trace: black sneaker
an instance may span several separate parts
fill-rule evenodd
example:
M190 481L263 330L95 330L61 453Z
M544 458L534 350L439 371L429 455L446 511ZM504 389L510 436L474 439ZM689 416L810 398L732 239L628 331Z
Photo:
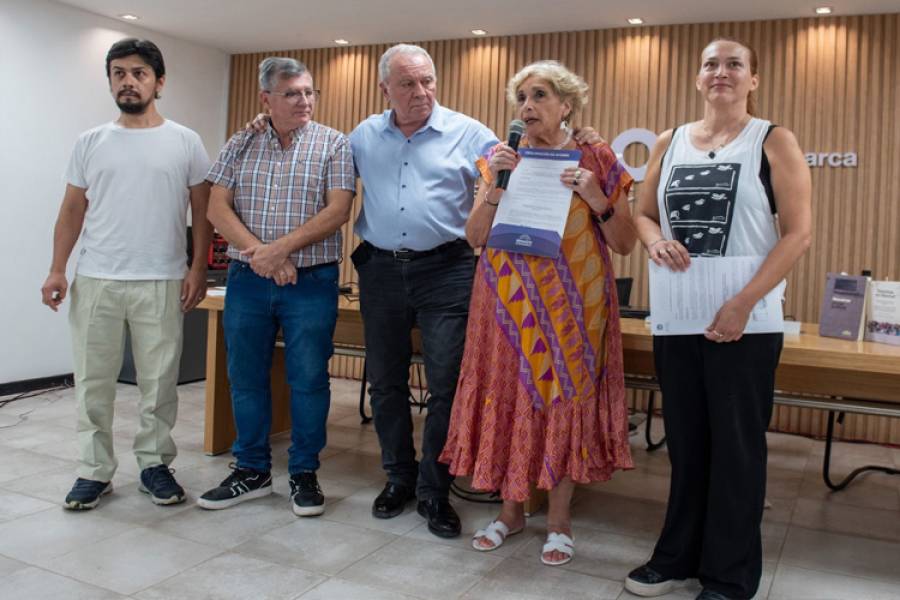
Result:
M291 490L292 506L293 512L298 516L317 516L323 514L325 509L324 496L318 483L316 473L314 472L301 472L291 476L289 481Z
M99 504L101 496L108 494L112 492L112 486L111 482L103 482L85 479L81 478L77 478L71 490L65 498L64 508L72 510L88 510L94 508Z
M697 595L695 600L730 600L730 598L721 593L704 587L698 596Z
M172 475L174 471L164 464L154 466L141 470L139 490L149 495L152 502L158 505L169 505L184 502L185 498L185 492Z
M272 494L271 476L269 472L262 472L236 466L232 464L233 472L216 487L206 492L198 499L197 503L200 507L213 510L227 508L239 503Z
M630 572L625 581L625 589L635 595L646 597L650 597L657 596L668 593L674 589L677 583L676 578L666 577L659 573L647 565L643 565Z

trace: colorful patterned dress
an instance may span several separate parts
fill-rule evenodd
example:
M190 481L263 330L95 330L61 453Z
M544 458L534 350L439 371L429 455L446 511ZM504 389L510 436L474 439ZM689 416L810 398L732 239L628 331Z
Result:
M609 249L587 203L574 194L558 259L552 259L485 248L478 262L470 307L465 349L446 444L440 458L454 475L471 475L474 489L497 491L507 500L526 501L532 484L549 491L566 475L578 483L609 480L615 470L633 467L629 448L618 302ZM632 180L607 144L579 145L582 156L579 167L593 171L610 201L625 202ZM477 161L485 180L491 179L485 157Z

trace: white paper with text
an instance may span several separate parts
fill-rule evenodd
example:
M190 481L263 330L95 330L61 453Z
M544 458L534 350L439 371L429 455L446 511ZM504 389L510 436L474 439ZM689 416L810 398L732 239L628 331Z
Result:
M653 335L678 335L703 334L725 302L741 291L757 272L765 257L692 257L690 267L685 272L675 272L649 261L651 328ZM784 331L783 308L782 304L786 282L782 281L758 302L751 312L744 333L771 333Z

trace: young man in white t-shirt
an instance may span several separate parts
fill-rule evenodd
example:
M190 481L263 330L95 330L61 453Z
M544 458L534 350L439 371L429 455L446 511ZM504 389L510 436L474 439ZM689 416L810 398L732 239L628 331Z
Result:
M69 312L73 346L80 457L77 480L65 500L65 508L83 510L97 507L101 496L112 491L111 480L118 464L114 454L112 425L117 376L122 365L126 324L130 331L138 386L140 425L132 447L141 471L141 489L158 505L184 502L184 491L175 480L168 466L177 454L171 432L177 413L176 388L181 351L183 314L196 306L206 295L206 266L203 255L210 242L211 228L206 218L209 190L205 178L210 162L197 133L159 115L155 103L164 84L165 66L157 45L145 40L127 39L115 43L107 54L106 67L112 95L121 112L118 119L85 132L78 139L67 170L67 186L54 233L53 256L50 272L41 290L43 303L56 312L67 295L66 263L80 235L82 242ZM186 213L189 205L192 217L193 246L198 257L187 269Z

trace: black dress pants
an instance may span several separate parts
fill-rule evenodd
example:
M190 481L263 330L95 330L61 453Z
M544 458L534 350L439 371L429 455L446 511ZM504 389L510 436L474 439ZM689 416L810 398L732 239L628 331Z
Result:
M664 527L649 564L661 574L679 579L697 577L704 587L737 599L749 599L757 592L762 568L761 523L765 499L767 448L765 434L772 414L775 373L783 343L783 334L749 334L732 343L712 343L701 336L658 336L654 338L655 364L663 395L663 413L672 472L670 492Z
M360 306L365 328L367 378L369 382L373 417L382 452L382 463L390 482L415 488L419 500L447 497L451 480L448 465L437 462L446 440L463 350L475 265L474 253L465 241L460 240L443 246L429 255L410 258L391 256L364 243L355 250L352 257L359 276ZM418 324L422 338L425 370L429 394L420 463L416 461L408 384L411 353L411 329Z

